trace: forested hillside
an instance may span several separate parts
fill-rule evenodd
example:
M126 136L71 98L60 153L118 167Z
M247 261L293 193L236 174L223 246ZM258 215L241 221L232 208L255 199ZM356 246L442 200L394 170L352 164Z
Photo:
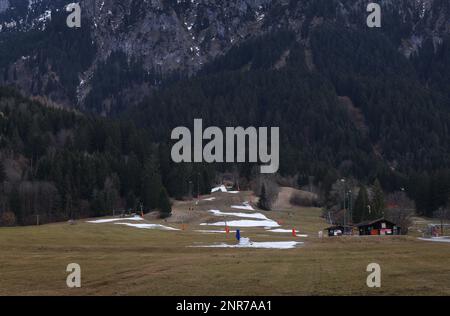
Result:
M122 210L128 208L137 209L142 201L145 210L155 210L167 204L168 195L166 188L173 197L187 192L190 180L204 192L209 189L210 175L201 167L183 167L184 173L179 173L171 166L165 145L153 144L147 131L136 128L133 123L125 121L114 121L88 116L75 112L48 108L39 103L26 99L9 89L1 88L0 96L0 225L29 224L35 223L38 215L41 223L93 216L110 215L113 210Z
M370 184L378 177L386 191L394 191L407 186L412 197L428 201L418 202L420 210L430 215L437 208L446 204L449 197L450 180L442 169L450 167L450 103L447 93L448 84L440 69L448 67L448 59L441 56L450 39L445 40L436 50L440 67L426 73L418 66L425 61L425 55L419 55L410 60L396 50L389 39L382 32L349 30L335 25L326 24L313 30L311 38L314 72L305 63L306 48L294 40L294 33L283 31L249 41L232 49L227 54L208 65L194 78L178 82L156 92L140 107L133 111L133 119L149 129L157 140L168 139L170 130L177 126L190 126L195 118L203 118L205 126L279 126L281 130L281 175L297 174L302 179L313 176L316 184L326 192L339 177L353 177ZM416 173L424 173L424 177L440 177L441 198L433 198L434 188L418 189L417 185L427 185L423 182L411 181L410 177L417 179Z
M158 209L161 195L182 198L197 191L208 192L216 172L233 172L246 181L255 177L255 166L250 164L193 165L172 163L170 157L170 133L174 127L192 125L195 118L203 119L204 126L281 127L280 177L298 179L296 185L313 184L324 199L328 199L334 183L343 178L353 179L355 183L370 185L379 180L383 189L390 192L406 189L421 214L429 215L449 203L450 187L450 3L444 0L382 1L382 28L366 28L366 2L361 0L314 0L288 1L270 0L221 2L209 1L82 1L83 27L76 29L65 27L65 1L38 0L27 5L13 6L4 1L0 14L0 86L14 86L23 96L9 89L1 89L1 116L0 179L2 183L1 212L15 215L15 223L26 224L34 221L37 214L50 221L82 216L101 215L114 209L134 208L142 201L146 209ZM64 107L67 111L46 107L29 98Z

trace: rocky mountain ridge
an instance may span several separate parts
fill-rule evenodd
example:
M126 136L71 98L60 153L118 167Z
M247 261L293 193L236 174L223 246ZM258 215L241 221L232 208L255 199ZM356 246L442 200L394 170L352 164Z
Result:
M137 60L145 72L166 75L176 72L191 75L220 55L250 38L281 29L287 29L295 32L298 41L308 47L309 33L313 28L324 23L335 23L350 28L365 28L368 0L304 0L300 1L278 0L243 0L226 2L210 0L81 0L84 36L89 36L95 52L84 58L85 65L76 70L77 84L73 78L69 84L60 81L61 74L55 69L64 67L49 58L41 63L39 71L32 61L36 56L48 54L44 49L37 50L41 39L10 60L4 67L8 78L0 81L4 84L15 84L28 94L45 96L50 100L70 106L82 107L92 88L92 80L100 63L105 62L113 52L123 52L127 58ZM394 29L398 38L394 39L399 50L408 57L417 52L426 40L431 39L436 47L450 32L450 3L442 0L379 0L382 7L382 28L388 37ZM0 0L0 32L2 45L10 45L22 39L4 41L8 33L50 32L47 27L51 23L63 23L66 15L64 7L72 1L62 0ZM60 50L77 49L69 44L63 44ZM155 83L151 82L139 89L149 90ZM41 78L38 85L33 81L32 76ZM58 32L64 32L63 26L59 25ZM73 96L65 90L74 90ZM55 16L62 16L57 22Z

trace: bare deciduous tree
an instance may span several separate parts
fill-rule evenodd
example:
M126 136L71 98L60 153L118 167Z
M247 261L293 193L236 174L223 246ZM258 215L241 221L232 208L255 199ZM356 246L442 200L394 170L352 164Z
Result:
M408 198L407 194L403 191L396 191L396 192L389 194L386 199L387 208L385 212L385 217L394 223L401 228L401 233L405 235L408 234L409 228L412 224L412 217L415 213L415 206L413 201Z

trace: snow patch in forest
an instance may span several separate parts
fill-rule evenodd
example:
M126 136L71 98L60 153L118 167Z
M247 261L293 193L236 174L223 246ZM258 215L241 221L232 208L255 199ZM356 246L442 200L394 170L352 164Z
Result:
M211 189L211 193L220 192L227 192L227 190L225 186L224 185L220 185L222 186L216 187Z

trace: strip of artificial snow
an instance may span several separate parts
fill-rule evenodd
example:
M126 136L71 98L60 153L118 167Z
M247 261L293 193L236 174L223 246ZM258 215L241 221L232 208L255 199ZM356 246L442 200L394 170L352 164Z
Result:
M286 229L271 229L273 230L268 230L269 232L282 233L292 233L292 230ZM297 234L300 232L296 230L297 237L306 237L304 238L308 237L308 235L302 234Z
M113 222L126 220L133 221L142 221L143 219L142 217L136 216L137 217L123 218L105 219L90 221L87 222L90 223L109 223Z
M221 185L221 186L213 188L211 191L211 193L220 192L218 191L223 192L227 192L227 190L225 186L223 185Z
M226 233L226 231L224 230L196 230L196 232L205 233ZM229 233L236 233L236 231L229 231Z
M219 210L212 210L208 211L210 212L217 216L230 216L246 218L257 219L265 220L269 220L266 216L260 213L242 213L226 212L222 212Z
M117 225L126 225L126 226L138 228L143 229L156 229L167 230L171 230L175 231L180 230L174 228L158 224L140 224L122 223L114 223Z
M251 242L247 244L236 244L232 245L223 243L221 244L214 245L200 246L195 246L193 247L208 248L250 248L273 249L291 249L295 248L295 247L300 244L304 244L301 242L290 241L286 242Z
M446 243L450 243L450 239L438 238L418 238L419 240L426 241L439 242Z
M213 201L217 198L213 197L210 197L212 198L206 198L202 200L204 201Z
M243 203L243 205L232 205L231 208L245 210L254 211L254 208L250 205L247 203Z
M219 226L240 227L280 227L280 225L274 221L270 220L237 220L233 221L222 222L212 223L205 223L199 224L202 226Z

